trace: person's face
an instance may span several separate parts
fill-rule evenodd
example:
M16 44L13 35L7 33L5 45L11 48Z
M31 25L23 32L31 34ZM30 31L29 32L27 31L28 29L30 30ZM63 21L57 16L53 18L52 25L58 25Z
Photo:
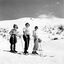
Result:
M38 28L35 28L36 31Z
M15 29L18 29L17 25L16 27L15 25Z
M27 29L30 25L28 24L26 25Z

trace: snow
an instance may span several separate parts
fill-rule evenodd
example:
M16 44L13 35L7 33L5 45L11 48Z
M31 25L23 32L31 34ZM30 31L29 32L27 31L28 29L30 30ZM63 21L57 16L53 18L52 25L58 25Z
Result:
M1 50L0 53L0 64L27 64L25 63L30 64L64 64L64 52L62 51L48 51L50 50L46 51L43 51L43 56L42 57L38 56L29 55L25 55L21 54L22 55L17 54L9 53L11 52L6 52Z
M64 33L63 34L64 30L62 33L58 34L55 33L60 31L56 30L59 28L56 28L60 25L64 25L64 19L56 18L19 18L21 19L11 20L0 21L0 31L1 29L0 36L0 64L64 64L64 35L63 37ZM24 46L24 42L22 36L22 30L24 26L24 25L27 21L28 22L30 23L31 35L30 45L28 50L30 54L32 51L33 47L34 43L33 45L32 31L36 25L39 26L39 36L42 40L41 47L42 45L42 51L38 51L39 54L41 54L41 56L30 55L26 55L20 54L22 55L18 54L15 54L8 52L5 51L10 50L10 46L9 39L10 35L9 37L9 32L12 28L13 24L17 24L19 28L18 30L20 35L21 35L21 38L18 38L18 41L16 45L16 50L19 52L23 52ZM56 40L54 40L54 38L59 38ZM6 33L4 30L4 29L7 31ZM51 29L54 28L54 30ZM51 30L51 34L50 32ZM5 33L5 37L4 35Z

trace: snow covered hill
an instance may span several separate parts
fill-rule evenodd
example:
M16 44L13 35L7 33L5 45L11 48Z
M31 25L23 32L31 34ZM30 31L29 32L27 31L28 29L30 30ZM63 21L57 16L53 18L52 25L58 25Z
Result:
M11 20L0 21L0 64L27 64L25 63L30 64L64 64L64 19L58 18L19 18L21 19ZM39 36L42 40L41 46L42 44L42 50L44 50L39 52L38 50L39 55L40 54L44 54L43 55L42 57L38 56L27 55L27 56L20 54L22 55L14 54L13 54L9 52L3 51L6 50L10 50L9 36L10 38L9 31L12 29L13 25L13 24L17 24L19 28L18 30L20 35L22 36L22 30L24 26L24 24L27 22L31 23L30 24L31 34L32 36L32 31L36 25L39 26ZM20 52L22 52L24 48L24 42L22 38L23 37L19 38L18 37L18 41L16 45L16 50ZM33 40L31 36L31 39L29 49L28 51L31 53L33 48Z

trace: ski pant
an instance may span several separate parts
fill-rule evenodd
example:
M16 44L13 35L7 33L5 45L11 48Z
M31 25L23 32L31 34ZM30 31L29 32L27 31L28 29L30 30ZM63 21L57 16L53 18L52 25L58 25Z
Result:
M23 37L25 43L24 52L26 53L28 49L29 46L30 36L28 35L25 36L24 34Z
M38 49L38 41L35 37L34 40L34 44L33 51L39 50Z
M11 51L16 51L15 48L16 48L16 44L11 44L10 47Z
M17 39L15 34L12 34L10 38L10 47L11 51L15 51Z

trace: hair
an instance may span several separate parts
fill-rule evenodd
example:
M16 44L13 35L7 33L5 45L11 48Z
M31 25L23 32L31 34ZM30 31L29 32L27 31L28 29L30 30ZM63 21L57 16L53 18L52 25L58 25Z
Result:
M30 24L28 23L26 23L25 26L29 25L30 27Z
M35 29L38 29L38 26L35 26Z
M14 23L13 28L17 28L18 30L18 26L15 24Z

